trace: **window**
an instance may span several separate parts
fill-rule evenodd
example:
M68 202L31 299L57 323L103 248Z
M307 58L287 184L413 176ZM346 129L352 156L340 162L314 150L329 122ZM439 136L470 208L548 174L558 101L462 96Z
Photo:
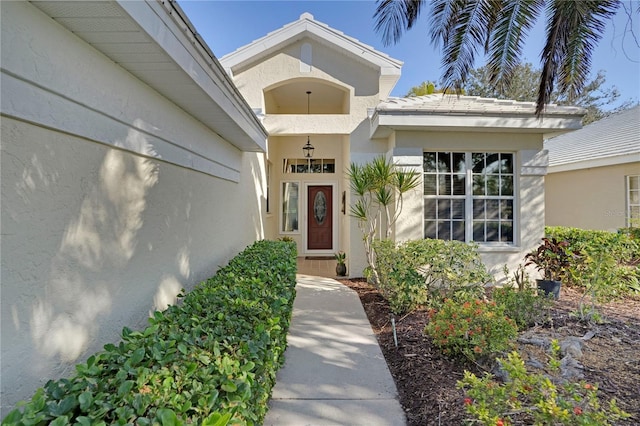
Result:
M633 176L627 176L627 227L640 227L640 175Z
M304 158L302 159L284 159L284 173L335 173L335 159L314 159Z
M514 243L514 153L426 152L423 156L424 186L424 238L433 238L464 241L474 241L480 243Z
M271 172L272 164L269 160L266 163L266 213L271 213L270 204L271 182Z
M299 182L282 182L282 209L281 232L286 233L294 233L299 231L298 222Z

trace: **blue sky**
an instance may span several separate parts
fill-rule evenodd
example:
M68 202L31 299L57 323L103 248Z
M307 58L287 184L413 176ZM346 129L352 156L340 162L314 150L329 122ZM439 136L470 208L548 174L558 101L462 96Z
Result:
M410 88L426 80L440 81L441 54L429 43L426 16L421 16L419 24L404 35L398 44L385 47L374 30L374 19L375 4L373 0L345 1L330 0L320 1L284 1L264 0L260 1L226 0L179 0L180 5L215 55L219 58L288 23L297 20L302 13L309 12L318 20L391 56L404 62L401 78L392 93L393 96L404 96ZM640 50L625 28L629 21L621 8L613 22L608 25L607 30L592 57L592 76L598 70L606 71L606 87L616 86L622 94L621 99L640 100ZM544 24L541 19L526 39L523 59L539 67L539 53L542 49L544 36ZM640 38L640 18L636 12L633 23L635 34ZM638 6L638 0L624 0L627 5L631 4L635 11ZM483 65L481 56L477 66Z

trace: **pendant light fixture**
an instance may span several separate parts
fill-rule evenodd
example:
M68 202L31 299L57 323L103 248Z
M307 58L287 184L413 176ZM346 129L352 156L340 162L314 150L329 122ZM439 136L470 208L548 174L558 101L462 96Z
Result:
M304 157L307 158L311 158L313 155L314 149L313 145L311 145L309 136L307 136L307 141L303 148ZM310 111L309 107L310 103L310 97L311 91L306 91L307 97L307 112L308 116Z

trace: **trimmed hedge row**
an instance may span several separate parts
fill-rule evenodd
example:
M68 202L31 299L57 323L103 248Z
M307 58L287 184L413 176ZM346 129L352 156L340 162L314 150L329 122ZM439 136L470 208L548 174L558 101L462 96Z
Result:
M264 417L277 370L282 364L295 293L296 255L295 244L285 242L259 241L237 256L213 277L199 285L182 299L182 303L155 314L147 328L140 332L124 328L120 345L107 344L104 349L76 367L77 373L73 378L50 381L36 392L30 401L21 403L22 407L9 413L2 423L23 425L44 424L62 425L66 424L89 425L101 424L174 425L189 423L208 425L243 424L249 425L260 424Z

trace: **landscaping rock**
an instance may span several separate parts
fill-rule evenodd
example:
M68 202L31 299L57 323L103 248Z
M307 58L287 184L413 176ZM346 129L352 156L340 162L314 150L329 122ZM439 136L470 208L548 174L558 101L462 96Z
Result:
M583 342L580 338L574 337L568 337L560 342L561 353L564 357L568 355L576 359L579 359L583 357L582 348Z
M562 378L567 380L572 379L583 379L584 375L582 371L584 367L574 358L568 354L561 360L560 369Z

